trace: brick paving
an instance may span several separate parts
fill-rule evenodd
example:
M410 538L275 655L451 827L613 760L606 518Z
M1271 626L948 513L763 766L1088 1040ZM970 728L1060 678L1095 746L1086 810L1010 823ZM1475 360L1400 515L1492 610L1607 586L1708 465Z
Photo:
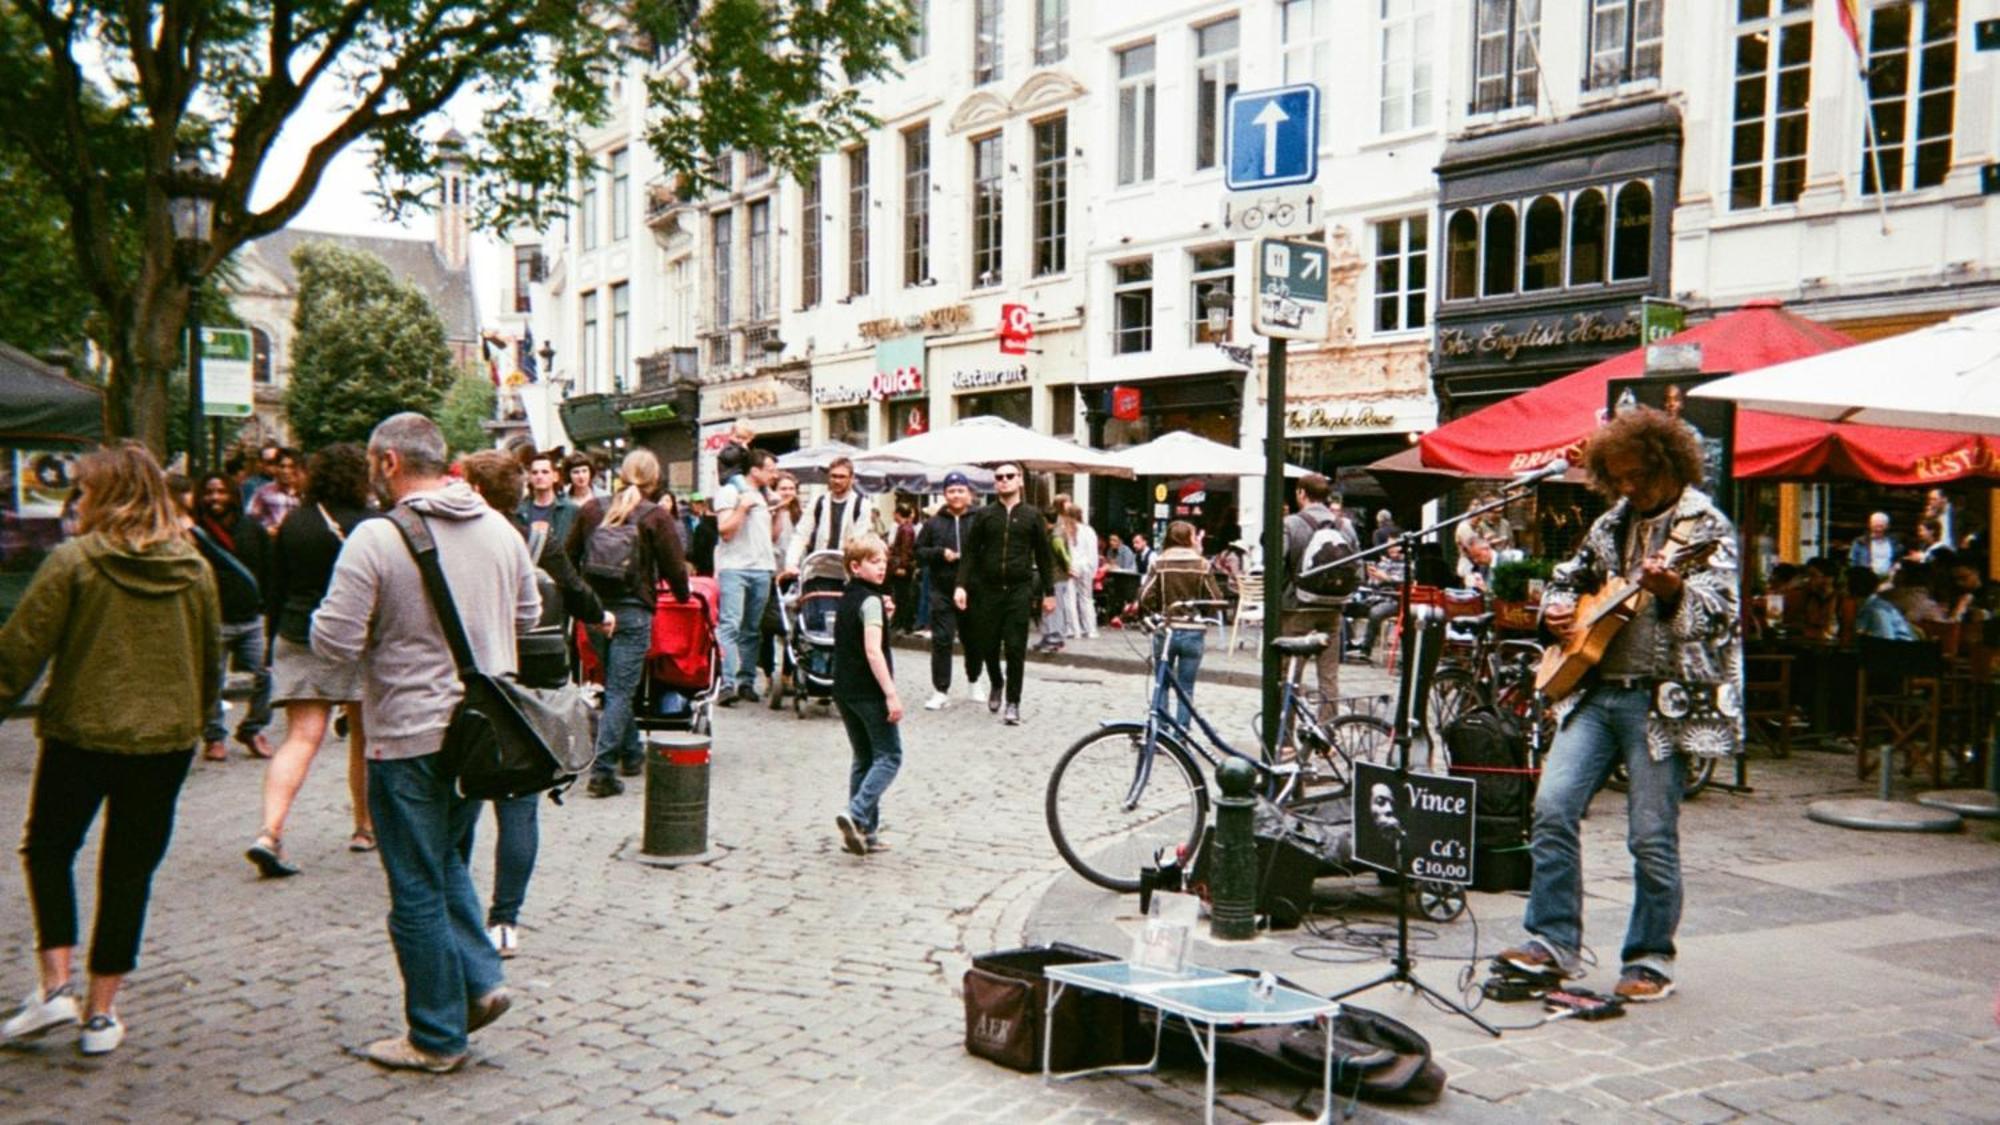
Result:
M714 864L665 872L634 862L640 797L544 807L542 856L524 913L523 954L508 969L520 999L510 1016L475 1038L473 1064L450 1078L383 1073L348 1049L399 1028L399 988L383 924L387 904L376 859L346 853L342 760L329 753L307 785L289 845L306 876L260 884L239 854L257 824L257 764L197 765L184 796L176 842L159 876L144 956L121 1005L132 1035L113 1057L83 1061L67 1036L0 1053L0 1120L364 1120L1147 1121L1195 1118L1199 1072L1045 1085L965 1056L957 979L972 953L1055 936L1115 950L1127 939L1135 903L1092 890L1064 870L1041 826L1042 785L1057 754L1094 721L1135 712L1144 689L1109 645L1100 659L1033 665L1022 728L1002 729L976 704L911 717L905 770L885 808L891 852L862 861L840 851L831 820L844 790L846 748L836 720L741 708L725 713L715 755L711 836L725 853ZM1752 768L1753 795L1708 794L1688 807L1684 832L1690 888L1680 996L1610 1024L1559 1024L1493 1041L1391 989L1363 998L1431 1035L1452 1086L1437 1106L1359 1114L1458 1121L1993 1120L2000 1116L2000 1044L1993 1021L2000 850L1983 830L1945 839L1866 836L1808 824L1799 813L1809 796L1860 790L1845 759L1813 753ZM1619 808L1605 797L1587 825L1590 937L1611 960L1629 892ZM1377 960L1331 965L1305 955L1361 956L1301 930L1200 953L1207 964L1263 964L1327 990L1380 971ZM31 925L17 866L0 867L0 930L11 953L0 991L15 996L31 985ZM35 749L26 719L0 725L0 821L20 822ZM1475 938L1463 919L1419 947L1419 976L1450 992ZM1295 1113L1297 1091L1251 1079L1224 1096L1224 1120ZM1473 895L1482 952L1515 935L1520 897ZM1247 734L1254 692L1205 682L1200 697L1227 732ZM1381 922L1346 880L1323 880L1349 922ZM913 703L925 695L920 654L903 650L901 682ZM1380 671L1351 670L1350 690L1388 690ZM490 821L485 823L475 877L490 886ZM1482 1014L1524 1024L1532 1009L1487 1005Z

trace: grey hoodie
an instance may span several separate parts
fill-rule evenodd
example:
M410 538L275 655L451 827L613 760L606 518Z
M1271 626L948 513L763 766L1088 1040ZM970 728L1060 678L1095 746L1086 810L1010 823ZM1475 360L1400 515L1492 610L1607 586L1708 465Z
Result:
M327 595L312 617L311 648L329 660L364 660L364 703L369 759L407 759L437 753L451 712L463 694L450 649L426 594L415 560L392 520L380 519L362 522L350 534L336 564ZM535 625L541 606L532 564L521 536L465 483L454 481L443 488L409 495L400 503L426 517L437 545L440 562L480 670L490 674L516 671L516 634Z

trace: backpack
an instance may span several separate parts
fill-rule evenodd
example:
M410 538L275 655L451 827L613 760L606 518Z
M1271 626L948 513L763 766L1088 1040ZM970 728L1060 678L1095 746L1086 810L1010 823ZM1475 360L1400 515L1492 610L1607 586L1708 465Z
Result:
M1443 732L1449 755L1451 775L1473 778L1477 784L1475 807L1476 840L1481 844L1515 843L1524 837L1534 793L1533 778L1525 772L1527 765L1526 741L1518 722L1490 706L1474 706L1452 721Z
M625 521L617 525L599 524L587 537L579 570L601 593L607 588L621 591L633 587L641 548L640 522L656 507L652 502L641 500Z
M1314 527L1300 556L1298 570L1294 580L1294 594L1300 605L1339 605L1357 590L1364 576L1361 564L1342 565L1340 561L1358 552L1359 542L1347 521L1340 516L1332 516Z

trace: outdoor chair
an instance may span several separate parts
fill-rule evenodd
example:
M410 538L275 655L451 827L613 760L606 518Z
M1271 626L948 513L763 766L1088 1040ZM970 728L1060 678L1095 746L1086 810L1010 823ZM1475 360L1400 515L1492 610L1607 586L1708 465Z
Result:
M1933 641L1898 641L1866 636L1859 638L1856 701L1856 730L1857 778L1868 778L1881 748L1891 748L1902 761L1906 777L1913 772L1918 757L1928 757L1933 784L1942 785L1942 766L1939 744L1943 667L1940 645Z
M1238 600L1230 633L1228 652L1238 652L1245 624L1257 626L1260 631L1269 631L1265 628L1267 596L1267 585L1265 573L1258 571L1244 573L1238 584Z
M1750 653L1745 655L1744 714L1747 729L1766 741L1775 757L1784 758L1790 756L1793 713L1791 699L1792 665L1795 659L1790 653Z

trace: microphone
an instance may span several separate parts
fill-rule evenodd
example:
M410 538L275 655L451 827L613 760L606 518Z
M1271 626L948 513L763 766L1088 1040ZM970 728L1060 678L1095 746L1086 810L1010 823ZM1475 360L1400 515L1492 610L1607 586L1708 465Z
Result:
M1527 485L1564 474L1570 469L1568 460L1560 457L1539 468L1517 475L1511 480L1510 485L1516 487Z

